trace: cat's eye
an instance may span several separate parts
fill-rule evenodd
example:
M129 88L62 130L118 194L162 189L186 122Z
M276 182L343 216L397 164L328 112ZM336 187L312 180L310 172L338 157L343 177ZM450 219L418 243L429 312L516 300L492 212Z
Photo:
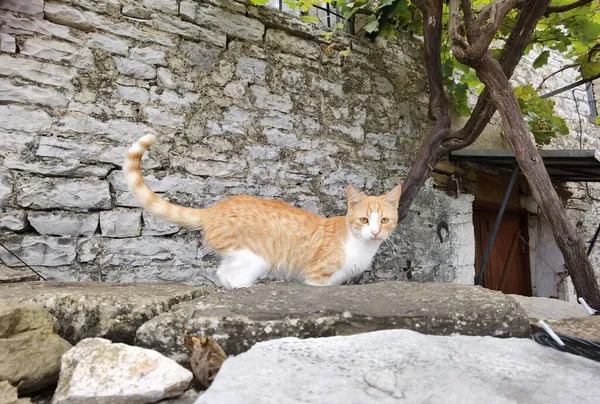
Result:
M389 221L390 219L385 217L383 218L382 218L380 222L382 223L380 224L385 224L389 223Z
M367 217L363 217L359 219L362 224L367 224L369 221Z

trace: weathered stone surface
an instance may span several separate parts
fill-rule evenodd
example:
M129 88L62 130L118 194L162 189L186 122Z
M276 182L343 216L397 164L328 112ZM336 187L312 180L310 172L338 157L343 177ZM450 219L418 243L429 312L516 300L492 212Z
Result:
M112 205L108 183L102 180L89 178L85 179L70 180L54 178L32 178L21 184L18 189L16 195L18 205L32 209L62 209L80 211L85 211L91 209L109 209Z
M39 277L29 269L13 269L1 264L0 265L0 283L13 283L20 282L35 281L39 280Z
M104 211L100 213L100 226L103 237L135 237L140 235L142 223L140 210L122 209L114 209L110 211Z
M157 78L158 84L164 87L172 89L176 87L174 81L173 76L169 70L164 68L158 68L157 71Z
M71 81L75 76L75 70L71 68L52 64L39 62L34 60L22 58L17 58L6 55L0 55L0 70L5 76L16 77L40 83L68 89L72 87Z
M124 101L130 101L140 103L145 103L149 101L150 97L148 90L142 88L125 86L117 86L117 91L120 99Z
M54 333L55 327L55 320L43 307L33 304L16 304L1 300L0 305L0 380L8 380L11 384L18 385L19 394L29 393L40 390L53 384L58 378L60 367L60 357L72 346L67 342Z
M56 212L30 212L28 218L31 225L37 232L43 235L62 235L66 236L75 235L82 235L89 236L94 234L98 226L99 217L99 213L79 213L55 211Z
M78 68L89 68L93 66L94 60L93 53L88 49L81 49L74 45L60 41L44 40L33 38L25 41L20 53L41 59L45 59L50 61L67 63Z
M0 14L0 22L4 23L3 32L9 34L37 34L50 36L63 39L75 43L79 42L78 38L72 35L70 29L64 26L58 25L44 20L38 19L32 20L26 17L22 18L18 17L11 13L8 12Z
M290 53L302 57L314 60L318 59L318 58L322 52L320 47L314 43L298 37L290 35L284 31L275 29L267 29L265 37L265 43L269 46L278 49L283 52Z
M209 46L209 45L198 44L187 41L182 41L180 47L188 59L188 62L199 69L207 71L212 71L213 67L222 51L218 48Z
M16 51L16 39L12 36L4 33L0 33L0 52L15 53Z
M115 57L114 59L116 66L117 70L122 74L142 79L152 79L156 77L156 69L152 66L142 62L135 60L125 58Z
M27 149L34 140L34 135L26 134L11 133L11 134L0 132L0 154L8 152L21 152Z
M291 112L293 105L291 100L289 94L280 95L276 94L270 93L267 88L258 86L252 86L252 93L255 98L255 105L259 108L278 111L283 112Z
M201 6L196 9L196 16L195 21L197 24L216 31L221 31L230 36L251 41L262 41L265 29L264 25L256 19L252 19L236 13L232 13L216 7L206 6Z
M79 247L80 251L78 258L80 262L89 262L94 261L101 265L140 267L158 263L166 267L175 267L183 265L197 264L198 241L144 236L124 239L92 239L82 242Z
M122 14L133 18L144 19L150 19L152 15L152 11L148 9L138 6L134 4L125 4L122 9Z
M12 385L7 381L0 381L0 403L7 404L31 404L31 398L18 398L18 393L17 388ZM190 404L194 403L192 401Z
M184 116L179 115L151 107L145 107L144 112L147 122L157 125L165 126L174 127L182 126L184 122Z
M24 302L41 304L58 319L58 333L64 338L74 344L85 338L94 337L103 337L116 342L133 343L137 328L145 322L156 316L169 310L173 305L209 294L213 289L206 287L195 287L172 283L140 283L134 284L102 282L93 283L79 282L72 283L52 282L24 283L0 285L0 294L4 300L17 303Z
M109 36L100 34L92 34L87 42L87 46L92 49L102 49L110 53L127 56L129 51L129 44L124 40Z
M156 352L99 338L82 340L62 357L60 378L53 400L53 404L87 403L91 404L118 403L147 403L181 395L188 387L193 377L191 372Z
M179 11L178 0L143 0L142 3L143 6L149 9L156 10L164 13L169 14L177 15Z
M175 19L162 15L157 14L152 16L153 26L159 30L181 35L183 38L195 41L204 41L219 47L224 48L226 45L226 36L198 26L193 24Z
M132 48L129 52L129 58L137 60L150 65L157 65L166 66L165 52L156 50L149 47L145 47L143 48Z
M14 181L10 171L4 168L0 167L0 204L3 205L7 203L11 197L14 187Z
M68 98L60 92L50 88L44 88L26 85L15 85L6 79L0 79L0 102L5 103L37 104L52 107L65 107L69 102L69 98Z
M111 166L104 164L87 165L79 162L71 160L62 162L53 163L49 163L41 161L26 161L14 155L9 155L4 160L4 166L8 168L37 174L44 175L67 177L106 177L112 168Z
M467 335L493 335L499 337L522 337L530 335L528 319L514 300L499 293L476 287L469 287L450 284L420 284L393 282L384 282L375 284L350 286L314 287L298 284L258 285L252 288L214 294L180 305L148 322L138 329L137 340L139 345L155 349L181 363L186 360L187 354L181 344L182 339L178 335L185 327L191 334L198 333L212 335L228 354L235 355L248 349L256 342L288 336L296 336L304 338L352 334L383 329L407 328L428 334L450 335L455 333Z
M27 235L23 236L11 237L8 241L3 243L22 260L29 265L33 266L37 265L50 267L73 264L76 254L76 243L74 239L57 237L37 236ZM0 251L0 259L8 265L15 267L20 267L24 265L11 254L2 249Z
M144 212L143 215L144 226L143 233L145 235L165 235L174 234L179 231L179 227L171 223L156 218L148 213Z
M547 320L546 322L555 333L577 338L598 342L600 343L600 315L588 315L584 317L570 318L565 318L553 320ZM536 323L532 323L537 332L540 330Z
M236 75L242 79L252 83L262 83L264 80L268 64L266 62L258 59L250 58L239 58L236 69Z
M195 402L202 393L194 390L195 389L189 389L181 395L177 397L161 401L161 404L194 404ZM20 402L16 404L21 404Z
M43 18L44 0L31 0L24 2L17 0L3 0L0 4L0 9L2 9L21 13L30 15L37 18Z
M29 110L21 107L8 105L0 105L0 128L7 130L17 130L25 132L37 132L49 130L52 124L52 119L46 112L42 111Z
M589 316L584 307L578 304L575 304L560 300L541 297L529 297L518 295L509 295L516 300L526 313L532 320L547 319L558 319Z
M0 212L0 229L6 229L16 231L21 231L27 227L27 215L24 210L4 208Z
M452 402L471 403L525 403L540 404L570 402L576 390L578 403L596 403L600 387L591 381L600 373L600 364L580 357L544 347L528 339L498 339L490 337L454 336L429 336L406 330L386 330L359 335L303 340L288 338L260 343L248 352L225 361L211 387L197 400L195 404L209 404L243 402L268 403L294 402L338 404L375 402L379 403L422 402L437 404ZM510 368L510 377L505 373Z

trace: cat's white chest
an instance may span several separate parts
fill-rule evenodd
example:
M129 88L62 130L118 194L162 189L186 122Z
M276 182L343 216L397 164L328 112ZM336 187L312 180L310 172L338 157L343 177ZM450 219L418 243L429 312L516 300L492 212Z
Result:
M344 247L345 259L342 268L335 273L330 279L328 283L333 285L342 283L358 275L366 270L370 267L371 263L382 242L367 241L359 239L350 234Z

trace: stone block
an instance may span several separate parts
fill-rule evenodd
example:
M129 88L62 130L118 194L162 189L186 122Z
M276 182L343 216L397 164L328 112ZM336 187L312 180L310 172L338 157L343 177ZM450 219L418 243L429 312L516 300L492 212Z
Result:
M83 340L62 357L60 378L53 399L53 404L68 404L76 402L83 402L91 404L101 404L107 402L103 397L109 396L112 402L150 403L181 395L188 387L194 375L188 370L156 352L103 339L95 338Z
M0 283L14 283L21 282L36 281L40 279L38 276L29 269L13 269L0 264ZM0 399L2 396L1 391L0 393ZM20 402L15 404L21 404Z
M166 59L165 52L156 50L150 47L146 47L142 48L131 48L129 52L129 58L137 60L150 65L155 65L166 66Z
M177 19L162 15L157 14L152 16L152 22L155 29L175 34L181 35L183 38L194 41L203 41L222 48L226 47L226 36L198 26L191 23L185 22Z
M181 109L189 107L192 103L196 102L200 98L199 94L195 93L185 93L181 95L175 91L162 89L162 88L155 87L151 89L151 99L153 102L157 102L171 109Z
M181 41L180 48L186 56L189 63L193 66L205 71L212 71L214 66L218 59L221 53L221 49L207 45L199 44L187 41Z
M253 58L242 57L238 59L236 70L236 75L240 78L251 83L263 83L265 78L266 71L268 66L266 62L262 60Z
M21 231L25 229L28 225L27 216L26 212L22 210L17 209L3 208L0 212L0 229L6 229L14 231Z
M31 110L18 106L4 105L0 105L0 129L27 132L40 132L49 130L52 124L53 120L46 112L39 110Z
M119 73L141 79L152 79L156 77L156 69L152 66L135 60L117 57L114 57L115 64L117 69Z
M0 167L0 205L4 205L8 202L11 197L13 193L14 185L14 180L12 175L10 171L6 168Z
M109 211L104 211L100 213L100 226L103 237L136 237L141 235L141 210L119 209L114 209Z
M146 121L153 124L171 127L182 127L185 120L184 116L175 114L171 112L163 111L156 108L150 107L145 107L143 111L146 117Z
M92 49L101 49L107 52L123 56L127 56L129 51L129 43L121 39L118 39L114 37L100 34L92 34L89 38L87 42L87 46Z
M71 34L71 30L67 27L55 24L45 20L39 19L32 20L28 18L24 18L18 17L9 12L7 13L0 13L0 21L3 25L3 31L5 34L28 35L37 34L45 36L49 36L66 40L75 43L79 43L80 41L77 37Z
M184 239L166 238L147 236L121 239L117 238L99 239L89 239L79 244L79 262L94 262L103 266L143 267L152 264L158 264L162 266L197 265L198 242Z
M34 135L26 134L10 133L0 132L0 155L3 152L14 152L19 153L24 151L28 149L31 145L35 139Z
M75 77L76 73L74 69L68 67L45 63L23 58L17 58L6 55L0 55L0 70L5 76L16 77L44 84L70 89L72 88L71 80Z
M182 364L187 360L187 353L181 344L182 337L172 338L187 329L190 334L201 332L206 335L212 335L229 355L238 355L260 341L293 336L312 338L343 334L348 335L376 330L406 328L433 335L492 335L498 337L530 337L529 319L515 300L500 293L477 287L437 283L425 284L394 282L384 282L366 285L317 287L296 284L281 284L261 285L211 295L173 308L170 312L156 317L139 328L137 332L138 345L155 349Z
M265 36L265 44L269 47L277 49L285 53L289 53L303 58L307 58L313 60L317 60L322 53L321 47L315 43L299 37L291 35L284 31L276 29L267 29Z
M16 39L12 36L5 33L0 33L0 52L13 53L17 52L16 51Z
M167 88L172 89L176 88L172 73L167 69L161 67L157 69L157 81L159 85Z
M121 100L125 101L129 101L139 103L146 103L149 101L150 97L148 90L142 88L136 87L123 86L117 85L117 92Z
M85 48L81 48L69 43L45 39L43 40L36 38L31 38L26 40L22 47L20 53L40 59L44 59L55 62L66 63L78 68L87 69L93 66L94 62L94 57L91 51Z
M143 7L140 7L134 4L125 4L122 9L122 14L129 17L140 19L144 19L149 20L152 16L152 10L147 9Z
M76 240L69 238L42 236L27 236L17 237L14 236L4 243L10 250L26 263L31 266L40 266L51 267L71 264L75 261L76 253ZM2 249L0 252L0 259L7 265L13 267L20 267L24 265L12 255Z
M9 79L0 79L0 103L18 103L31 105L34 104L58 108L59 107L66 107L70 100L60 92L52 88L44 88L27 85L13 85Z
M43 18L44 4L44 0L30 0L25 2L18 0L3 0L0 4L0 9L16 12L23 14L27 14L39 19Z
M212 30L223 32L229 36L245 40L262 42L265 29L264 25L259 21L236 13L232 13L217 7L207 6L202 5L196 9L196 16L195 21L198 25L203 26Z
M47 209L61 209L79 211L86 211L92 209L110 209L112 205L108 182L102 180L89 178L75 179L45 178L30 178L22 181L17 190L16 195L17 204L22 207L44 210Z
M292 110L293 106L290 96L286 93L282 95L274 94L270 92L266 87L256 86L252 86L251 90L253 95L255 99L254 103L256 107L263 109L280 111L281 112L289 112Z
M225 361L215 380L207 391L199 397L195 404L219 404L239 402L266 403L292 402L340 404L373 402L382 403L446 403L450 402L473 403L523 403L540 404L570 402L574 391L578 392L577 403L596 404L600 386L588 381L591 376L600 373L600 363L543 346L529 339L500 339L489 336L430 336L407 330L387 330L355 335L303 340L296 338L286 338L257 344L248 352ZM501 377L504 369L510 369L510 376ZM309 390L298 387L310 384Z
M52 212L30 212L28 216L30 224L36 231L42 235L77 236L77 235L90 236L94 234L98 226L99 218L99 213L78 213L58 211Z
M18 386L19 394L23 395L41 390L56 383L60 369L60 357L72 347L69 343L55 334L55 320L52 315L45 310L40 305L28 304L18 304L1 301L0 308L0 379Z
M134 284L102 282L76 282L72 283L54 282L35 282L37 283L0 285L0 295L7 301L17 303L37 303L46 308L58 321L58 333L64 338L74 344L88 337L101 337L110 339L116 342L133 343L136 329L145 322L157 315L167 311L176 304L194 299L210 293L215 288L189 286L181 284L163 282L157 283L138 283Z
M150 213L144 212L143 217L144 224L143 235L153 236L168 235L177 233L179 231L179 227L176 225L157 218L151 215Z

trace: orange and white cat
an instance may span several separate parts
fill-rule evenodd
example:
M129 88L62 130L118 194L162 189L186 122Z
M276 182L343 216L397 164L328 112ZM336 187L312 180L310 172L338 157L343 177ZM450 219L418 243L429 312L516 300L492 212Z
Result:
M401 193L400 184L383 196L368 196L361 194L352 186L348 186L346 191L348 208L346 216L327 218L290 206L278 200L270 200L246 195L234 196L202 209L179 206L160 198L146 185L141 172L141 160L143 155L154 143L154 136L148 135L141 138L129 148L124 167L124 173L130 189L144 209L157 217L186 228L203 230L206 243L223 257L216 275L225 288L249 287L258 279L270 275L277 275L287 279L299 280L311 285L325 285L340 284L365 271L382 243L393 231L397 224L397 209Z

